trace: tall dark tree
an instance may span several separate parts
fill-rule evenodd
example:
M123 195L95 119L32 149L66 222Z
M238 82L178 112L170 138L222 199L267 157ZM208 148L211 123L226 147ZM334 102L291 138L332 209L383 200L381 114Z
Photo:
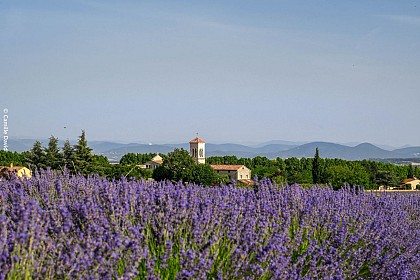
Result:
M91 170L93 158L92 150L88 145L85 135L85 131L83 130L82 129L82 133L79 137L78 143L74 146L74 161L76 169L75 171L81 173L85 175L89 174Z
M60 154L60 150L58 146L58 138L51 136L49 139L48 147L45 149L46 165L52 168L53 169L59 169L60 167L62 154Z
M160 165L153 170L152 178L157 181L168 180L172 180L174 175L172 171L168 168L167 168L162 165Z
M30 151L29 155L28 160L31 166L31 168L45 168L46 166L46 154L41 142L40 141L36 141Z
M67 139L64 143L62 150L62 154L61 163L62 167L64 168L64 167L70 170L70 171L74 171L74 150L70 143L71 142Z
M321 183L321 167L319 153L318 147L317 146L316 150L312 163L312 173L313 183L317 184L320 183Z
M411 163L408 167L407 174L407 178L413 178L414 176L414 170L412 165Z

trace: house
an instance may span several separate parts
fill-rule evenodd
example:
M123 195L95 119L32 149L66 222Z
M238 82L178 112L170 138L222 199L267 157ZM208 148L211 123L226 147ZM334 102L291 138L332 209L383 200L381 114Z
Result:
M216 173L224 175L228 175L228 176L231 181L232 179L238 181L244 180L244 182L251 180L251 170L244 165L210 165L216 172Z
M153 170L154 169L161 165L163 162L163 161L162 157L158 154L156 156L151 159L151 160L146 162L145 164L139 166L141 167L141 168Z
M419 190L420 188L420 180L415 178L407 178L409 179L405 179L400 185L400 188L410 189L413 190Z
M13 164L12 163L10 167L4 166L0 166L0 177L8 177L12 174L16 174L18 177L23 178L31 178L32 176L32 171L26 167L18 166L13 166Z

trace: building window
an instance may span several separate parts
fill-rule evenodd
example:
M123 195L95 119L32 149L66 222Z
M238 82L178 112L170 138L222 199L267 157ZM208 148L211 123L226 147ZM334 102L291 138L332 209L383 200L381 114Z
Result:
M203 157L203 151L202 147L199 151L199 156L202 157Z
M240 175L241 180L242 179L242 175Z

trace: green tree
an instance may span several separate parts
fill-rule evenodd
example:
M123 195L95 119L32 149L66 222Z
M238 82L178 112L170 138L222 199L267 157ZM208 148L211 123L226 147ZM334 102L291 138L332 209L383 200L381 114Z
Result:
M318 147L317 146L313 161L312 162L312 173L313 183L316 184L321 183L321 169L319 153Z
M98 174L102 176L108 175L110 172L110 165L107 157L106 157L102 155L93 155L92 157L92 161L91 165L90 170L91 173Z
M173 178L173 172L168 168L162 165L160 165L153 170L152 178L157 181L168 180L172 180Z
M398 177L396 176L394 172L390 171L379 170L376 175L376 183L378 186L381 185L394 187L398 185L400 181Z
M163 161L163 166L171 171L173 175L172 179L178 181L190 181L192 177L192 168L195 164L188 151L182 149L176 149L172 152L168 153L167 158Z
M195 164L192 166L191 175L191 182L204 185L209 186L213 185L217 183L219 178L217 174L209 164Z
M125 165L140 163L138 160L138 156L134 153L128 153L124 155L123 155L120 160L120 164Z
M21 153L9 151L0 150L0 166L9 166L12 164L15 166L25 166L26 164L27 159L26 158L26 153L28 152Z
M28 159L32 169L35 168L45 168L46 166L46 154L41 142L40 141L36 141L30 151Z
M64 142L64 143L62 151L61 164L61 166L66 168L73 172L75 171L74 158L74 150L68 139Z
M51 136L49 139L48 147L45 150L46 165L50 167L55 170L60 168L61 160L62 155L58 146L58 138Z
M412 164L409 164L408 168L407 169L407 178L413 178L414 176L414 172Z
M75 171L78 172L82 173L84 175L90 174L92 166L91 165L93 160L92 149L88 146L84 130L82 130L82 134L79 137L78 143L74 146L74 161L76 169Z

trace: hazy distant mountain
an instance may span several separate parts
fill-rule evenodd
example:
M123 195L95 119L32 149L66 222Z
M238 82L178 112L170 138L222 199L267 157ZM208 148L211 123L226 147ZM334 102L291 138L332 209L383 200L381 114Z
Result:
M269 145L279 145L292 146L296 147L310 142L311 141L294 141L276 140L273 140L269 141L261 143L254 145L251 146L256 148L263 147Z
M413 158L420 157L420 147L406 147L408 148L403 148L394 150L393 152L395 152L399 154L403 155L403 157L409 158Z
M356 160L376 158L394 158L402 156L397 153L379 148L371 144L367 143L363 143L353 147L346 146L344 145L325 142L314 142L305 144L289 150L285 151L281 153L282 157L313 157L317 146L321 157L326 158L340 158L350 160Z
M125 144L112 142L104 141L90 141L92 142L88 142L89 147L91 147L92 148L94 153L101 153L115 149L116 149L132 145L139 145L137 144Z
M14 139L9 138L8 141L8 149L11 151L21 152L30 150L33 144L36 140L22 139Z
M288 150L281 152L281 157L286 158L291 157L295 157L299 158L306 157L306 158L314 156L316 148L318 148L321 157L328 158L334 158L338 155L338 158L343 158L343 157L347 158L351 153L352 147L347 146L339 144L332 143L326 142L313 142L304 144Z
M322 158L338 158L350 160L372 159L407 158L420 158L420 147L409 147L391 150L384 149L369 143L364 143L352 146L327 142L312 142L297 145L298 142L275 140L260 145L250 146L230 143L222 144L218 144L206 143L206 156L217 156L234 155L238 157L246 157L265 156L269 158L283 157L281 158L295 157L300 158L304 157L309 158L314 156L317 147ZM166 154L177 148L189 149L189 143L167 144L142 144L134 143L126 144L107 141L90 141L88 144L96 154L101 154L106 156L113 161L118 161L124 154L131 153L161 153ZM9 140L9 150L21 152L30 150L36 139L9 139ZM45 148L48 144L48 139L40 139ZM59 147L63 145L62 139ZM77 140L72 140L73 145Z
M174 150L174 147L172 147L164 145L159 145L137 144L126 144L126 145L106 151L102 152L102 154L119 154L123 155L127 153L165 153L165 154Z

